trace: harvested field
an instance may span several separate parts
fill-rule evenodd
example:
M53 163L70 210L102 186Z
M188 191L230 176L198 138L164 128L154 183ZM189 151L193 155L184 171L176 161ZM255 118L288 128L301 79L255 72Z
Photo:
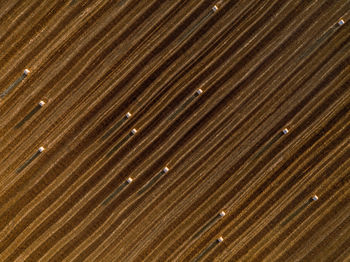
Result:
M312 261L350 261L350 22L350 0L318 0L314 1L296 0L239 1L101 0L90 1L72 0L30 1L26 0L0 1L0 57L2 73L0 79L0 261Z

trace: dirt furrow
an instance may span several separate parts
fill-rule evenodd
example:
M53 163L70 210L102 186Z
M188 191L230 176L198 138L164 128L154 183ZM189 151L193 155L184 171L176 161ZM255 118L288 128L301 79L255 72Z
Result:
M27 67L32 72L1 100L0 111L0 261L175 261L205 260L242 261L346 260L349 255L347 241L349 165L350 106L349 77L349 1L322 0L318 1L227 1L175 1L98 0L87 2L77 0L55 1L49 3L0 0L0 44L2 67L0 84L5 91ZM227 213L201 233L196 233L223 210ZM31 157L35 159L21 171L15 171ZM114 194L129 176L134 180ZM319 202L304 201L314 194L319 195ZM42 100L47 103L34 113L33 108ZM34 153L40 145L46 147L42 154ZM165 174L158 173L166 166L171 170ZM131 135L131 128L136 128L138 133ZM220 235L224 242L214 242ZM284 128L290 131L286 134L281 133ZM132 117L124 118L128 111Z
M149 246L151 246L154 247L155 243L151 243L153 244Z
M260 192L263 192L263 189L267 187L270 183L272 181L280 174L282 170L286 169L294 160L292 157L291 159L283 164L279 169L274 172L274 175L264 182L264 183L249 195L252 197L246 198L244 202L240 203L239 207L236 206L235 213L230 216L237 217L242 210L258 196ZM223 206L219 203L227 199L232 198L227 196L233 196L232 191L226 194L227 197L223 197L221 201L217 201L217 206ZM308 148L305 146L298 150L300 151L292 156L295 158ZM260 165L256 165L252 171L249 171L253 174L258 170L262 168L260 163ZM339 119L339 117L331 119L334 120L328 123L327 128L330 128L334 123L333 121ZM219 227L225 227L230 220L224 220ZM235 230L236 234L229 238L233 239L242 233L241 231L236 231ZM314 136L311 141L315 139L321 138L319 133L318 136ZM343 115L347 112L344 110L339 113L339 116ZM265 163L265 162L261 161L268 157L271 158L271 156L266 156L258 162ZM266 210L266 206L263 206L258 209L261 210ZM280 190L280 195L284 193L284 190ZM286 138L292 139L292 134ZM277 155L273 151L270 155ZM311 145L314 143L307 143L305 145ZM237 190L240 188L239 183L237 186ZM285 146L289 142L284 141ZM270 204L276 202L271 200ZM289 188L288 184L284 188ZM279 199L279 197L274 197L274 199ZM250 222L251 223L255 220L251 219ZM244 230L243 226L239 229ZM274 150L280 150L278 147Z

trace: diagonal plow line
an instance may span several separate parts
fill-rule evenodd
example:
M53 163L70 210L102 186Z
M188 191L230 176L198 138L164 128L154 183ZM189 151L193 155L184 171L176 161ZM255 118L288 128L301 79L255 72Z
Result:
M111 149L112 150L108 152L110 153L107 153L107 157L109 157L116 151L125 143L126 143L128 139L133 135L131 133L129 134L120 141L116 146Z

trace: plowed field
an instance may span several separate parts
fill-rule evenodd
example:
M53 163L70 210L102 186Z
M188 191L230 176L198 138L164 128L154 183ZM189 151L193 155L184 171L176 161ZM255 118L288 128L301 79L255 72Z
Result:
M350 261L350 0L265 0L216 1L178 0L96 0L92 1L72 0L0 0L0 210L0 261L323 261Z

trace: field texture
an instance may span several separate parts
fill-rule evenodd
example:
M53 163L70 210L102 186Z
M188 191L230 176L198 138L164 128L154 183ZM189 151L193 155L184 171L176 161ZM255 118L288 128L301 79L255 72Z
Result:
M93 0L0 0L0 261L277 261L281 262L308 261L350 262L350 0L215 0Z

